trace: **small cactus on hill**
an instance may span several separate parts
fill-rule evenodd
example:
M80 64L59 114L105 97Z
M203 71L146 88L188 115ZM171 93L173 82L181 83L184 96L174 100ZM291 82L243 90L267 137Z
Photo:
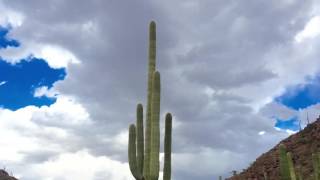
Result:
M301 166L298 166L295 171L295 169L292 158L292 156L291 152L286 153L285 147L282 143L279 147L280 165L280 176L281 180L303 180L301 169ZM314 172L311 179L314 180L319 180L320 178L320 153L313 153L312 156L313 172Z
M314 180L319 180L320 178L320 157L319 159L320 153L315 153L313 154L312 155L312 162L314 171L313 178L314 176Z
M279 148L280 164L280 176L281 180L291 180L290 175L289 164L286 151L285 146L282 144L280 144Z
M294 167L292 159L292 155L291 152L288 152L287 154L287 158L289 169L291 180L296 180L295 170Z

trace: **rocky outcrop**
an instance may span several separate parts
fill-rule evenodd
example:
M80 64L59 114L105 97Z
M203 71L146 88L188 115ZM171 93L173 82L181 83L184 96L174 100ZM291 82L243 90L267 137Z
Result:
M19 180L17 179L16 178L11 176L4 170L0 169L0 180Z
M287 151L292 152L293 157L293 161L295 168L301 172L305 180L309 179L313 172L312 161L312 153L320 151L320 117L316 121L311 124L307 125L303 130L295 134L294 134L283 140L269 151L263 154L254 161L251 166L239 174L228 178L228 180L264 180L264 173L268 176L268 180L280 180L279 167L279 157L278 148L280 144L285 144Z

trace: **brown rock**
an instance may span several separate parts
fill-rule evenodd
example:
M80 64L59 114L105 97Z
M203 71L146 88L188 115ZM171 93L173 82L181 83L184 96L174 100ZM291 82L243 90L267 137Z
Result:
M287 151L292 152L294 165L297 170L298 167L300 171L305 180L309 180L313 172L312 161L312 153L320 151L320 116L316 121L311 124L307 125L303 130L295 134L294 134L283 140L278 144L267 152L263 154L254 161L250 167L244 170L240 173L227 179L228 180L253 180L255 179L260 180L264 180L264 172L266 172L269 180L280 180L279 165L278 148L279 144L285 144Z
M0 180L19 180L17 179L16 178L11 176L4 170L0 169Z

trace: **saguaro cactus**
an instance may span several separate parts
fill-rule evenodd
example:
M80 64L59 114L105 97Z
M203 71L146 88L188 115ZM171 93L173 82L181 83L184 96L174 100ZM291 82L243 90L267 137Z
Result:
M289 166L289 164L286 151L285 146L282 144L281 143L279 147L280 163L280 176L281 180L291 180Z
M287 158L289 169L291 180L296 180L296 176L294 167L293 163L292 156L291 152L288 152L287 154Z
M302 173L302 169L300 165L296 167L298 168L295 169L297 169L296 173L297 177L297 180L303 180Z
M146 128L144 133L143 118L143 106L138 103L137 110L137 116L136 125L131 124L129 128L128 157L130 169L133 175L136 180L158 180L159 176L159 172L160 136L160 96L161 92L160 73L156 69L156 25L154 21L151 21L149 29L149 49L148 72L147 106L146 119ZM172 133L172 117L170 113L167 113L165 120L164 159L163 180L171 180L171 155Z
M280 174L281 180L299 180L302 178L300 173L298 173L298 178L295 171L295 169L292 158L292 153L290 152L286 152L285 146L282 144L281 143L279 148L280 162Z
M314 180L319 180L320 178L320 163L319 154L320 156L319 152L317 155L317 153L313 153L312 156L312 161L314 173L313 178L314 176Z

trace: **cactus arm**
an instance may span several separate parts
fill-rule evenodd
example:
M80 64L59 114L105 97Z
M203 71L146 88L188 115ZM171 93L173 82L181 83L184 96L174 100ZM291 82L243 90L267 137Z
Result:
M312 154L312 160L314 172L314 180L319 180L319 163L317 162L319 162L317 154Z
M296 177L293 163L292 159L292 155L289 151L287 154L287 158L290 174L291 180L296 180Z
M318 152L318 154L317 152L315 156L317 157L317 164L318 170L317 168L316 172L318 175L318 179L320 179L320 152Z
M136 127L137 133L136 131L137 137L137 163L138 169L141 174L143 174L144 149L144 135L143 118L143 108L142 104L138 104L137 107L137 120L136 124L137 128Z
M149 48L148 69L148 77L147 98L147 104L146 121L145 142L145 149L144 164L144 168L143 172L145 177L149 180L150 172L150 161L151 141L151 112L152 92L152 87L153 75L155 71L156 59L156 25L154 21L152 21L149 26Z
M302 169L300 165L299 166L298 165L296 169L298 170L296 172L297 180L303 180L302 175Z
M170 180L171 178L171 154L172 136L172 117L170 113L168 113L166 114L165 123L165 131L164 148L164 159L163 180Z
M301 172L298 172L297 175L297 179L299 180L303 180Z
M143 179L142 178L142 174L139 172L137 163L136 154L136 132L135 125L133 124L131 124L129 128L129 137L128 150L128 154L129 164L130 170L132 174L135 178L137 180Z
M280 169L280 179L283 180L290 180L290 175L288 161L287 157L286 152L285 146L282 144L281 143L279 147Z
M160 107L160 87L161 89L160 80L160 74L157 70L154 74L153 85L152 102L151 111L152 109L152 114L151 121L152 119L151 130L151 137L150 166L150 180L157 180L159 176L159 158L160 138L160 129L159 125Z

